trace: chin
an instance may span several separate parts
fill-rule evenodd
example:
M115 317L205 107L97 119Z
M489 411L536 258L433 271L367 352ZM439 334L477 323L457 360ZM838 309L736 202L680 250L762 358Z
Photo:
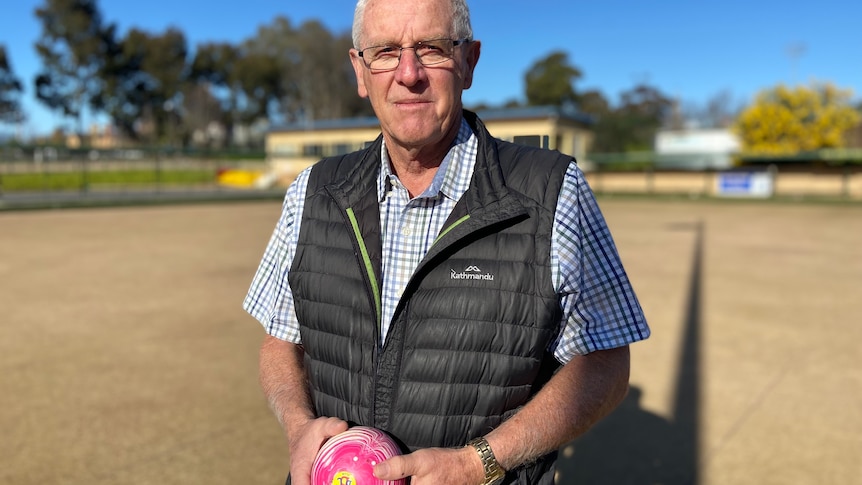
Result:
M389 130L392 139L396 141L402 146L419 147L430 144L432 144L442 138L442 134L439 130L438 126L424 122L422 126L417 126L409 127L404 124L398 124L395 129Z

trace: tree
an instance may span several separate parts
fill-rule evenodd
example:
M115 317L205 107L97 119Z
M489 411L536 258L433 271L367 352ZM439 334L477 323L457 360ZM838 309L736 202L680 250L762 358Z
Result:
M141 75L139 65L133 54L125 52L124 47L120 42L114 42L111 46L105 63L102 67L100 75L104 83L104 88L101 92L97 103L105 113L109 115L114 125L125 135L134 140L139 139L136 127L143 111L143 106L146 101L146 79Z
M22 85L20 81L14 74L6 52L5 46L0 45L0 123L18 123L24 120L24 114L21 108L20 101L20 96L23 91Z
M845 132L844 139L847 147L858 148L862 148L862 100L856 104L855 109L858 115L858 120L855 125Z
M743 108L743 104L738 101L734 101L732 93L728 90L723 90L718 93L708 100L704 116L704 122L705 126L719 128L725 128L730 127L741 112Z
M276 59L265 53L257 53L249 52L240 56L231 71L230 78L233 86L237 87L241 95L239 107L239 121L245 124L250 124L261 118L269 118L271 105L277 103L282 94L281 71Z
M674 103L657 89L646 84L640 84L622 94L618 107L613 107L601 92L594 90L579 93L575 90L574 82L582 76L581 70L571 64L566 53L559 51L555 51L533 64L526 74L526 96L528 105L577 106L580 111L591 116L595 122L593 126L594 138L591 150L599 152L619 152L651 149L656 131L661 127L671 112Z
M627 137L623 144L626 151L639 150L648 150L653 147L656 134L670 114L674 103L657 88L646 84L640 84L621 95L622 104L618 111L625 118L629 128Z
M684 103L680 103L678 115L681 119L675 125L685 127L690 126L708 129L725 129L731 127L745 106L745 102L734 98L733 92L724 88L708 98L704 104L689 101ZM679 129L675 126L668 128Z
M176 136L183 136L185 132L178 132L182 114L182 93L186 87L188 66L186 41L183 32L172 28L157 36L133 27L111 50L100 72L105 87L97 98L99 104L111 117L114 124L130 137L135 138L145 137L153 141L162 141L168 138L174 143Z
M556 51L535 63L525 75L527 104L534 106L550 105L555 106L562 106L566 104L577 102L578 97L574 88L574 82L582 77L582 72L576 67L570 64L566 52Z
M245 40L239 48L240 55L248 55L261 56L271 59L279 73L278 98L269 107L273 109L268 113L274 119L292 121L296 119L295 113L298 109L299 103L298 99L297 66L302 58L298 42L298 34L287 17L277 16L271 24L260 26L255 35Z
M597 90L590 90L580 94L578 105L580 111L598 118L606 115L612 111L610 104L601 92Z
M123 41L123 50L126 56L134 60L134 64L138 69L144 86L143 107L143 116L152 120L155 140L160 141L167 137L169 142L173 142L178 133L174 133L182 114L180 110L182 102L181 94L186 82L187 46L184 34L177 29L169 28L163 34L155 35L133 28Z
M294 30L287 18L277 17L271 25L261 27L255 36L243 43L242 50L249 55L265 55L277 64L281 81L277 91L278 101L271 105L277 113L270 112L271 116L276 114L285 121L331 119L370 114L370 104L357 96L355 76L349 60L348 51L353 46L349 33L334 35L318 21L307 21Z
M348 53L352 45L352 38L346 33L339 35L332 35L319 21L309 21L302 24L297 32L297 39L300 57L295 70L298 88L297 92L303 117L313 119L333 119L369 113L367 103L358 96L355 75L350 63ZM328 94L321 97L321 91Z
M238 87L233 85L233 74L235 66L241 54L239 48L231 44L218 42L218 43L209 42L197 45L195 55L190 67L189 80L192 84L199 86L203 85L209 95L218 102L219 110L207 110L210 119L206 120L206 125L215 120L221 122L229 134L233 130L234 120L238 115L238 99L240 95Z
M228 88L231 69L239 55L238 49L233 45L226 43L214 43L210 42L197 45L195 56L191 64L189 77L193 81L199 82L203 81L213 86L223 88Z
M336 118L372 114L370 104L356 94L356 82L348 54L351 44L350 32L333 35L319 21L308 21L295 30L287 18L278 16L271 24L260 27L255 35L237 45L226 43L204 43L196 46L193 59L189 59L184 33L172 28L157 36L133 27L121 38L116 35L116 27L103 21L95 0L43 0L45 4L35 11L42 24L43 37L36 45L44 65L35 80L36 94L41 102L64 116L77 119L80 132L83 114L107 113L117 128L132 139L148 138L152 141L186 139L192 132L214 127L213 121L220 122L231 139L236 126L274 122Z
M820 85L789 87L782 85L760 92L755 102L742 112L736 122L734 128L741 138L744 150L754 153L775 154L791 154L803 151L844 146L844 134L860 121L860 115L850 104L851 91L842 90L828 83Z
M221 147L226 135L223 124L218 124L222 119L223 112L220 102L212 94L208 83L202 83L189 84L183 94L183 122L185 127L191 134L192 142L198 146L212 148Z
M594 136L592 151L610 153L645 150L650 150L653 145L655 134L671 113L674 103L656 88L642 83L621 94L619 107L612 107L599 91L588 91L581 95L579 104L581 111L592 116L597 121L593 127Z
M42 24L42 36L36 44L36 49L43 62L43 69L35 78L36 98L53 110L59 111L64 116L74 118L78 125L78 131L82 132L82 116L86 108L99 108L100 94L105 87L100 74L108 57L115 30L114 25L104 25L95 0L46 0L45 6L36 9L35 14Z

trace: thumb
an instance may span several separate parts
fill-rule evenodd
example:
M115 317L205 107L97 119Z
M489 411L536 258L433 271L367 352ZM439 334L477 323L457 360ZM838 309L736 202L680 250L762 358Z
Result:
M328 417L323 424L323 430L329 437L334 436L348 430L349 426L346 422L340 419L332 417Z
M394 456L376 465L373 470L374 476L382 480L396 480L412 476L414 473L411 456L409 455Z

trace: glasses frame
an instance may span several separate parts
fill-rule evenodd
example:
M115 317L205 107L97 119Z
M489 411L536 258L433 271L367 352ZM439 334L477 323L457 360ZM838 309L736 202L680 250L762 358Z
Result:
M416 56L418 62L424 66L430 66L440 64L446 61L454 58L455 47L463 45L472 41L470 38L454 39L441 38L439 39L432 39L420 41L415 43L411 46L402 46L386 44L367 47L357 51L359 57L363 59L364 65L374 73L393 71L399 67L404 49L413 49L415 54L417 48L432 42L441 41L448 41L452 42L452 50L448 56L444 56L445 58L439 61L429 63L425 63L419 55ZM391 68L374 68L370 65L372 61L365 57L364 53L370 49L384 48L385 47L398 49L397 63Z

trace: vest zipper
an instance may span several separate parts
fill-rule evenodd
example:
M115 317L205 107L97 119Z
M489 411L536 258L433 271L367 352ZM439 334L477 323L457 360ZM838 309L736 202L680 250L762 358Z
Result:
M380 340L382 328L382 304L379 284L376 278L373 266L353 208L348 207L344 209L352 229L366 273L368 280L375 313L376 326L375 331L375 342L372 360L374 368L372 396L376 394L378 385L379 375L378 367L379 365ZM370 419L373 427L376 420L376 404L372 398Z
M347 208L346 211L348 217L355 237L358 244L363 263L370 283L376 318L377 328L377 339L379 343L382 321L382 307L380 291L379 287L367 249L365 242L360 232L359 225L354 212L352 208Z

